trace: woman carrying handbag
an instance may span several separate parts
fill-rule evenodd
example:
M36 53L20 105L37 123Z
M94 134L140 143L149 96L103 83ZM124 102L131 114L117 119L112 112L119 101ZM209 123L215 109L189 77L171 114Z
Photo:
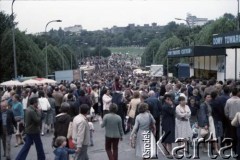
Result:
M141 157L144 159L152 158L156 158L156 141L154 141L154 137L156 133L155 121L153 117L148 110L148 105L145 103L141 103L139 106L138 111L139 109L139 115L137 115L133 129L130 136L130 140L133 148L134 147L135 147L136 155L137 157ZM150 154L145 156L145 144L143 143L149 142L150 140L151 146ZM136 138L135 145L133 145L134 141Z

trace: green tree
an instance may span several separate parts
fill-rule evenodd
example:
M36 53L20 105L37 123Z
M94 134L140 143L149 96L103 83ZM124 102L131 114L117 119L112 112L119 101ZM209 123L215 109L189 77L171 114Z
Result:
M51 44L47 46L47 49L46 46L43 50L44 55L46 56L47 53L48 59L48 73L51 74L55 71L62 70L63 70L64 65L65 61L65 56L60 49L55 46L52 46Z
M195 43L198 45L208 45L212 44L212 35L214 34L227 33L231 31L235 30L236 26L236 21L228 14L224 14L226 15L220 18L215 21L213 21L204 26L200 32L195 36Z
M144 66L150 65L154 63L155 63L155 57L157 52L160 45L160 41L157 39L152 39L154 40L150 41L145 50L141 58L142 60L142 65L146 65Z
M157 64L164 64L162 65L167 66L167 56L167 51L171 49L181 47L183 46L183 42L178 37L174 36L170 38L169 38L163 42L161 44L157 53L155 57ZM177 59L171 58L173 59L169 59L169 64L168 64L170 67L169 66L169 71L172 72L174 71L174 65L177 63L179 63L179 59Z
M71 69L71 64L72 62L72 67L73 69L77 68L77 62L75 53L73 51L70 46L65 44L65 45L60 46L59 49L60 50L62 54L62 58L64 59L64 65L65 69Z
M17 63L18 75L29 76L38 76L40 77L44 75L44 59L41 57L44 57L37 45L33 42L31 38L27 36L24 32L20 32L20 31L16 29L15 31L16 39L16 57ZM3 33L2 40L0 45L1 55L0 59L1 65L4 67L1 67L1 76L3 80L7 80L13 77L13 62L12 37L12 33L9 29Z
M95 47L94 51L93 49L91 53L92 56L96 56L109 57L111 54L111 52L108 48L104 47L100 46L102 45L97 45L99 46Z
M108 57L111 56L111 51L107 48L102 48L100 52L100 55L104 57Z

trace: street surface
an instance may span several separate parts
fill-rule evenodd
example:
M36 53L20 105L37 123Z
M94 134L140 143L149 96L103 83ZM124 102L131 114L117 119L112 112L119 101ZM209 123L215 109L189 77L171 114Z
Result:
M94 134L94 146L88 148L89 159L92 160L108 160L107 155L105 151L104 145L105 141L104 135L105 131L104 128L101 128L99 122L94 122L95 131ZM141 158L137 158L135 155L135 150L130 147L130 143L129 139L130 133L129 133L123 137L123 141L120 141L119 146L119 160L141 160ZM52 133L45 134L45 136L42 136L42 140L44 149L46 156L46 160L54 160L53 148L51 146L53 135ZM11 141L12 147L11 155L12 159L13 160L15 159L22 146L17 147L14 147L15 141L15 136L13 136ZM33 145L30 150L28 155L27 160L37 160L35 146ZM207 153L203 153L200 149L200 159L205 160L211 159L207 157ZM160 151L159 149L158 151L158 159L161 160L166 160L168 159L164 157ZM4 160L6 159L2 157L3 151L2 149L1 154L1 158L0 160ZM221 159L223 158L219 158L217 159Z

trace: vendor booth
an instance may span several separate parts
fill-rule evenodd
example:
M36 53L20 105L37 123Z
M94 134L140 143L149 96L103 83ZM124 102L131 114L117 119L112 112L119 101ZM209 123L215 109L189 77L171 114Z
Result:
M219 80L224 80L225 78L225 66L226 52L224 48L221 48L215 49L211 46L190 46L192 47L173 49L168 51L167 56L168 54L168 60L171 60L171 58L177 58L188 57L189 61L190 69L190 77L194 76L197 78L203 78L208 79L214 77Z
M221 48L226 49L226 79L236 79L234 80L240 79L240 54L239 56L240 50L240 31L236 31L234 32L223 34L217 34L213 35L213 48Z

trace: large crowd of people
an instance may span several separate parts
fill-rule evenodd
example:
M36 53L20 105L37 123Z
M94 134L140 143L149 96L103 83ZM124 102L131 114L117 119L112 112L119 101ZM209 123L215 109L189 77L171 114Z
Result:
M184 139L177 144L187 146L188 142L193 142L195 138L206 138L210 134L213 140L218 140L213 143L212 148L216 154L220 154L219 149L231 142L221 143L224 138L232 138L233 152L240 154L240 83L232 80L224 82L215 80L214 78L207 80L198 79L193 77L181 80L175 78L159 77L150 77L142 74L138 75L133 74L132 68L125 67L120 55L115 55L110 62L103 59L101 64L96 67L94 71L84 75L82 80L70 82L63 81L56 85L46 84L38 86L12 87L7 87L1 95L0 134L6 159L11 159L11 139L14 134L16 138L16 147L23 146L17 156L17 160L25 160L32 144L35 143L38 160L44 160L45 156L41 138L50 132L54 135L52 144L55 148L54 153L56 156L56 160L65 160L69 159L82 160L89 160L87 150L89 145L94 146L94 137L98 135L92 134L94 130L92 121L100 121L101 127L105 127L105 147L109 160L118 160L118 143L124 136L130 132L130 140L133 148L135 148L137 156L142 158L143 144L143 132L150 130L158 141L160 139L165 149L165 156L170 157L176 156L172 151L173 145L178 137ZM207 152L207 145L203 144L202 151ZM189 150L185 149L178 152L186 152Z

